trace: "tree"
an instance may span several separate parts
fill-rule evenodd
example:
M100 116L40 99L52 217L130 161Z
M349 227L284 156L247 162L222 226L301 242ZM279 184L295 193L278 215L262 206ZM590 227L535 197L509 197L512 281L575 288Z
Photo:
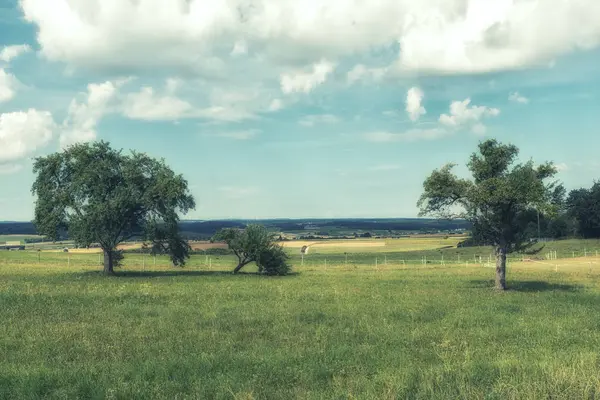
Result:
M281 246L276 243L276 235L269 232L263 225L251 224L244 229L232 228L226 228L222 229L213 236L212 242L225 242L229 248L238 258L238 264L232 273L237 273L244 267L252 262L256 263L261 273L272 275L286 275L291 269L287 263L288 257Z
M174 265L184 265L190 249L186 241L180 236L178 228L179 212L186 213L195 207L195 202L188 190L187 181L180 175L176 175L165 163L136 152L126 155L119 150L112 149L108 142L101 141L96 143L77 144L53 154L35 159L33 170L37 177L32 187L32 193L37 196L34 222L39 232L56 241L61 233L68 232L69 237L79 246L87 246L98 242L104 253L104 274L114 274L114 265L119 265L122 255L117 249L118 244L134 237L139 237L150 243L154 252L165 252L169 254Z
M552 163L545 163L536 167L532 161L515 164L519 152L516 146L502 144L493 139L479 143L479 153L473 153L467 166L472 175L472 180L459 178L451 171L456 164L449 164L433 172L424 182L424 191L418 202L420 209L420 215L436 215L440 218L464 218L471 222L479 240L492 244L495 248L496 262L496 288L502 290L506 289L506 258L508 253L526 249L534 243L527 234L527 228L532 218L538 212L550 214L556 211L552 200L564 192L564 188L556 182L546 182L558 172Z
M577 189L570 192L567 201L567 213L576 221L578 233L585 238L595 238L600 237L600 182L594 182L593 186L589 189Z

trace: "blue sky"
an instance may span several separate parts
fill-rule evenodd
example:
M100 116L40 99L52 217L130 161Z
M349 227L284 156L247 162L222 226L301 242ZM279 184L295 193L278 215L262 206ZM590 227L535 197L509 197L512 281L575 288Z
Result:
M197 0L101 0L0 0L0 220L31 220L33 213L31 159L77 142L104 139L119 148L134 149L165 158L172 167L186 176L199 206L186 218L414 217L424 177L447 162L459 162L459 173L480 140L491 137L518 145L523 159L552 160L560 167L559 177L569 189L590 186L599 176L600 66L600 5L594 0L576 2L499 0L491 3L482 0L414 1L382 0L369 6L359 0L303 1L232 0L228 2L201 2Z

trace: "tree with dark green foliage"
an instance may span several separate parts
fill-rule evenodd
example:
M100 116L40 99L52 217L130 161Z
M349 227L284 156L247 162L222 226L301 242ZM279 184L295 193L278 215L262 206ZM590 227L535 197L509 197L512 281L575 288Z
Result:
M270 232L264 226L255 224L250 224L245 229L231 228L222 229L213 236L212 242L225 242L229 248L238 258L238 264L232 273L236 274L244 267L254 261L258 267L259 272L268 275L285 275L289 273L291 268L287 262L289 257L280 245L276 241L277 235Z
M45 235L52 240L57 240L60 234L67 232L70 239L80 246L87 246L98 242L104 253L104 274L114 274L114 265L118 265L123 255L117 249L117 245L136 236L151 244L152 251L169 254L174 265L184 265L190 250L188 243L180 236L178 225L180 214L195 208L195 202L188 190L187 181L180 175L176 175L165 163L163 159L159 161L141 153L133 152L127 155L110 147L109 143L101 141L93 143L77 144L56 153L35 159L33 170L37 177L32 187L33 194L37 196L34 222L40 234Z
M593 186L589 189L577 189L570 192L567 201L567 207L569 215L575 220L579 234L585 238L596 238L600 237L600 182L594 182Z
M424 182L424 192L418 202L420 209L420 215L435 215L442 219L464 218L472 223L479 239L494 246L496 258L496 288L502 290L506 289L506 258L509 253L526 249L535 243L528 237L527 230L533 213L541 212L550 215L556 212L555 200L565 189L555 181L546 182L558 172L552 163L545 163L537 166L531 161L524 163L516 163L519 152L516 146L509 144L502 144L493 138L479 143L479 153L473 153L467 165L473 179L462 179L455 175L452 170L455 164L449 164L433 172Z

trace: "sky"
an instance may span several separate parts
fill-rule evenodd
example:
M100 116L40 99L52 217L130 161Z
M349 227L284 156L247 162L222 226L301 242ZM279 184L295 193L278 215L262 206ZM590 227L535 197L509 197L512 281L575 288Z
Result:
M0 0L0 220L23 221L33 219L32 158L57 152L74 143L106 139L115 148L134 149L164 160L177 172L185 176L198 205L185 219L257 218L415 217L423 181L434 169L455 161L458 173L467 176L465 164L479 142L490 137L519 146L521 160L554 161L560 171L558 177L568 189L591 186L600 175L600 3L596 0L221 0Z

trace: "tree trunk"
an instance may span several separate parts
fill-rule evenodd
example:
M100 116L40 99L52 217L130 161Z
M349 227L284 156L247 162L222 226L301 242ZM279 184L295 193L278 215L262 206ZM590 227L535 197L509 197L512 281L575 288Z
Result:
M245 266L251 262L252 261L243 260L239 260L239 262L238 266L234 269L233 273L236 274Z
M113 254L112 250L108 250L104 249L103 251L104 257L104 264L103 262L104 267L103 272L107 275L114 275L113 264Z
M233 273L236 274L247 264L241 263L239 263L237 267L234 269Z
M498 247L496 250L496 271L495 288L498 290L506 290L506 265L507 251L505 247Z

